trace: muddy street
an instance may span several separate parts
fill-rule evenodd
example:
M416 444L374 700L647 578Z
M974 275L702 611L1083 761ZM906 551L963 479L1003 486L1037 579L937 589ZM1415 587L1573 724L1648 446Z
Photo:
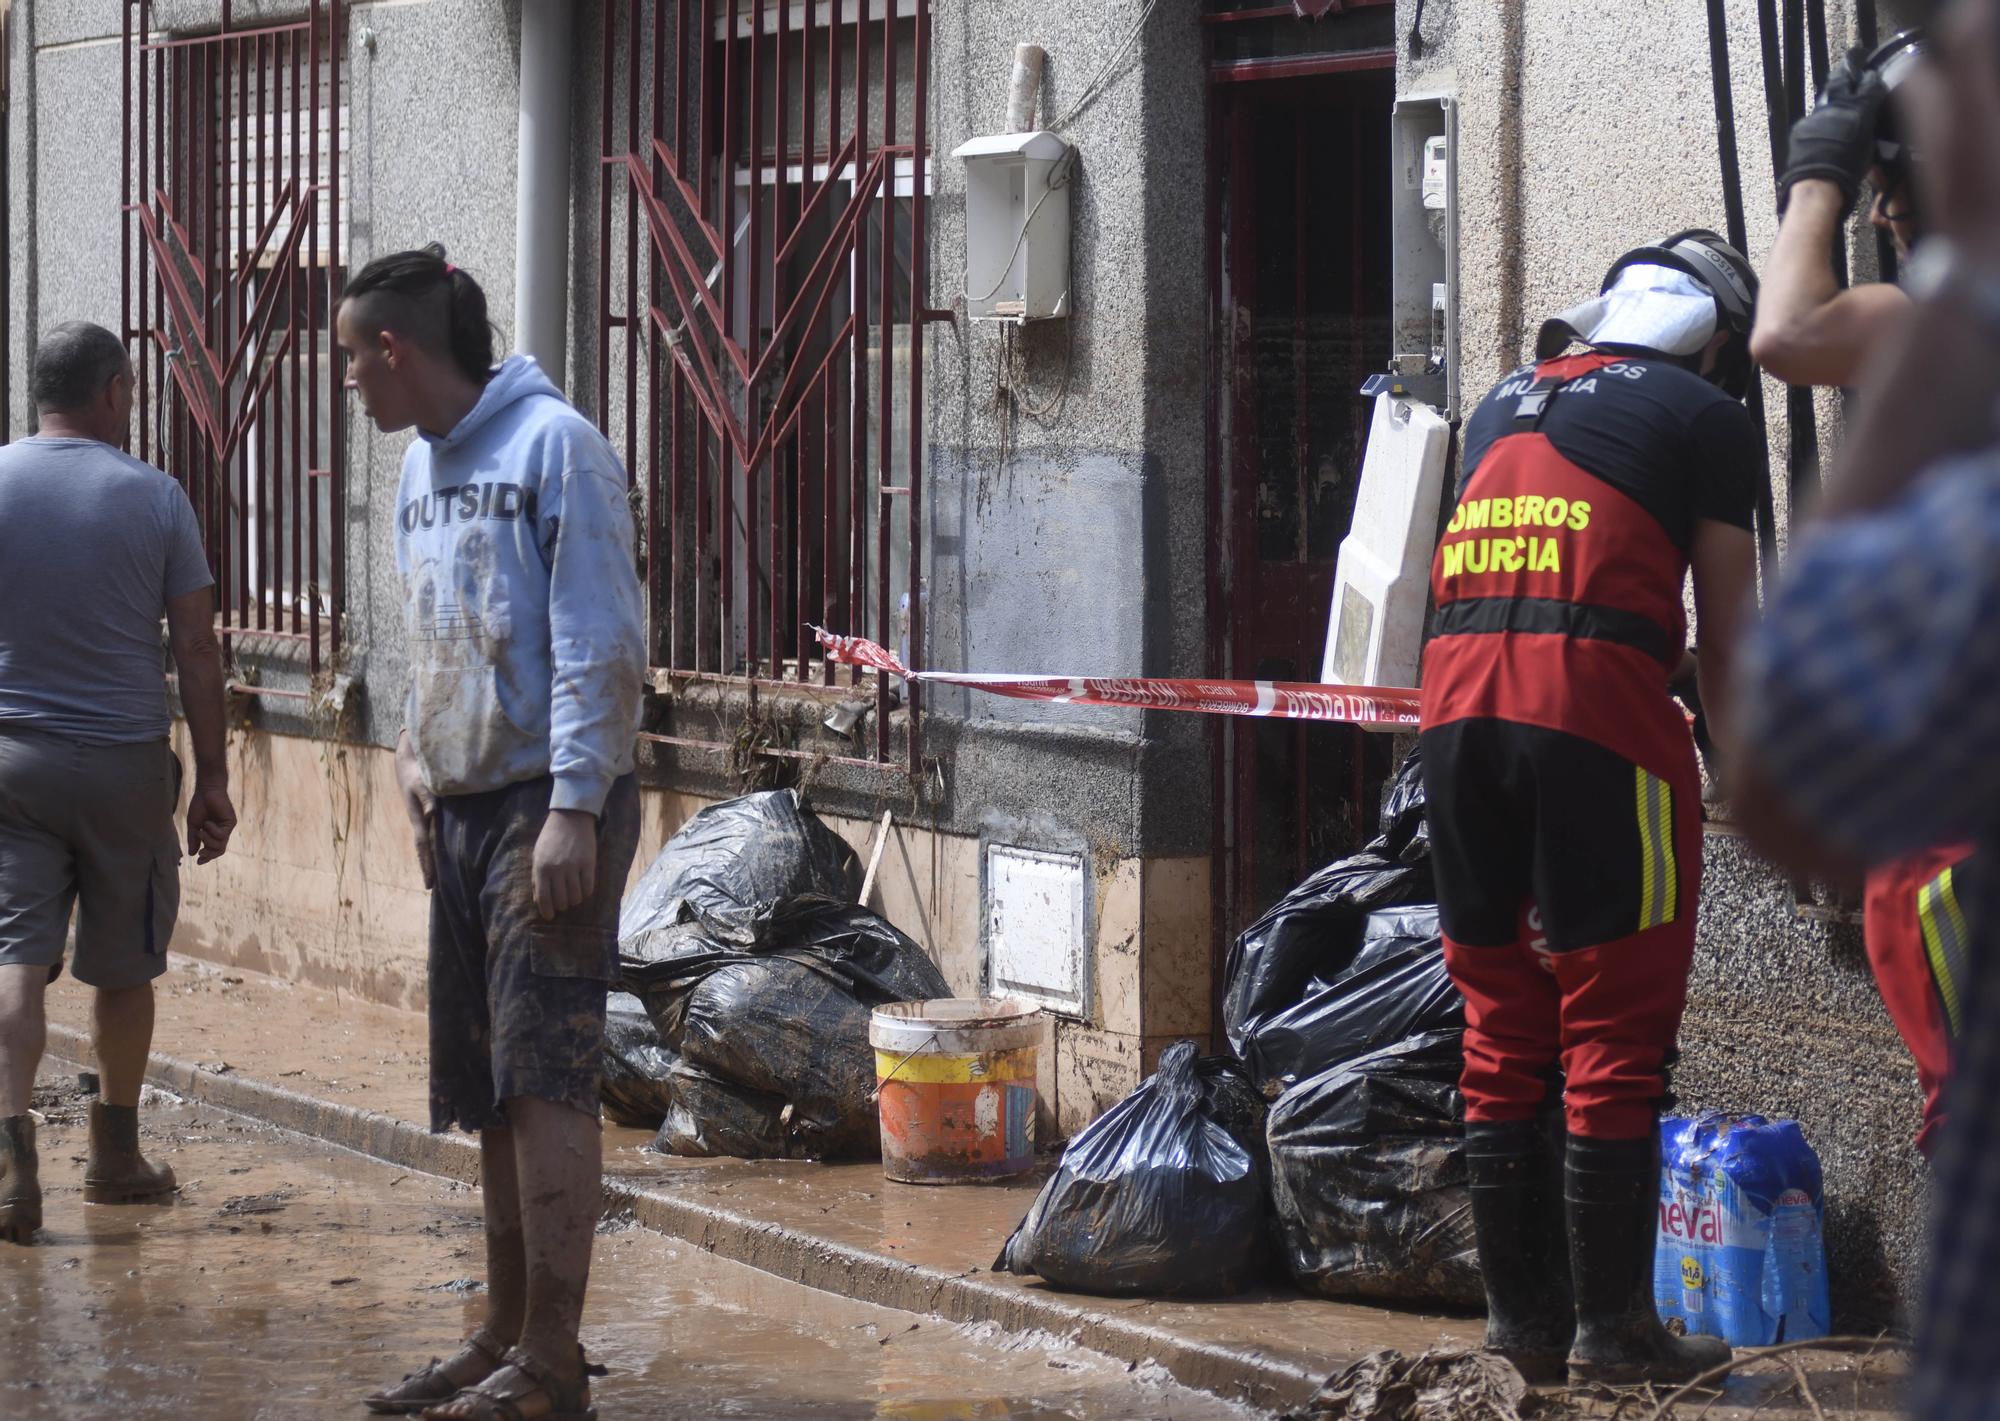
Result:
M185 1186L177 1201L163 1207L85 1207L80 1192L85 1098L52 1074L38 1088L47 1223L35 1247L0 1250L0 1314L10 1319L10 1346L0 1350L0 1412L23 1421L88 1421L144 1415L236 1419L363 1416L359 1395L444 1351L479 1317L480 1232L477 1194L464 1186L395 1168L213 1109L150 1096L144 1114L149 1155L174 1166ZM1251 1413L1057 1340L958 1325L819 1293L612 1220L602 1226L584 1335L593 1357L611 1368L594 1393L605 1418L974 1418L1249 1417Z

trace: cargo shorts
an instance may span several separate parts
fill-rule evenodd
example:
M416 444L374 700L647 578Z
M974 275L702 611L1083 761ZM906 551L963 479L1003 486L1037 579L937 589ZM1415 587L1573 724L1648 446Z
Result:
M0 964L47 967L51 980L60 973L72 914L76 922L73 974L92 987L119 989L145 985L164 972L179 905L180 846L175 818L181 774L178 760L165 740L106 745L86 743L54 735L10 729L0 733Z
M504 1101L526 1095L597 1115L607 995L616 970L618 909L639 836L639 796L636 775L615 781L598 820L594 892L588 900L548 921L541 918L534 903L532 853L549 811L553 780L547 776L483 793L440 797L432 820L437 880L430 900L429 994L431 1130L440 1133L456 1124L469 1132L506 1125Z

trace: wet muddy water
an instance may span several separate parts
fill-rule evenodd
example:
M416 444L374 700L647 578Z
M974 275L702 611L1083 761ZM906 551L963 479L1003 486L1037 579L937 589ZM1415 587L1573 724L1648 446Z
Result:
M38 1093L46 1225L33 1248L0 1247L0 1309L9 1337L0 1351L0 1416L30 1421L167 1416L220 1420L366 1416L356 1398L449 1348L480 1316L481 1245L477 1194L466 1187L398 1169L211 1109L150 1097L142 1116L148 1153L176 1168L183 1195L164 1207L85 1206L79 1189L85 1140L81 1098L48 1087ZM600 1416L613 1418L901 1418L906 1421L1006 1418L1250 1418L1250 1412L1058 1340L952 1323L830 1296L614 1221L601 1230L585 1326L586 1345L612 1371L594 1390Z

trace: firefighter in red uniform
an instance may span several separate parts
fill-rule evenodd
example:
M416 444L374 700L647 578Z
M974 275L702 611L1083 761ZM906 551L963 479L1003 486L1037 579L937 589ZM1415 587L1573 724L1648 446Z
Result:
M1858 50L1836 65L1810 113L1793 126L1779 185L1783 219L1768 263L1752 339L1752 356L1769 373L1792 384L1854 386L1869 355L1896 334L1913 309L1909 296L1895 284L1874 281L1843 288L1833 263L1834 243L1866 180L1874 193L1870 222L1889 235L1904 260L1921 233L1912 153L1897 91L1921 66L1925 46L1919 33L1905 31L1864 57ZM1958 1025L1965 933L1958 901L1966 876L1981 869L1968 862L1973 846L1961 843L1923 852L1877 867L1868 874L1864 896L1864 937L1869 960L1887 1009L1915 1062L1925 1103L1917 1145L1928 1156L1944 1121L1943 1093Z
M1757 284L1747 261L1713 233L1694 229L1621 256L1596 297L1541 328L1537 364L1504 379L1466 422L1461 493L1433 561L1436 620L1423 662L1422 757L1447 965L1465 998L1466 1147L1475 1225L1489 1303L1488 1346L1508 1356L1532 1382L1681 1381L1729 1358L1723 1342L1668 1334L1653 1305L1653 1253L1660 1184L1658 1122L1692 961L1701 857L1701 797L1692 740L1667 684L1686 652L1683 587L1692 569L1705 702L1724 707L1735 619L1754 578L1753 510L1762 445L1740 399L1752 375L1747 344Z

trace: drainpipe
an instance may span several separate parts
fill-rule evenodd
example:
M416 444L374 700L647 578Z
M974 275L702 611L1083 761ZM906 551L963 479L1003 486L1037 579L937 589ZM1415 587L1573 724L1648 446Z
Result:
M558 389L564 387L568 316L568 257L572 0L523 0L520 46L515 349L534 357Z

